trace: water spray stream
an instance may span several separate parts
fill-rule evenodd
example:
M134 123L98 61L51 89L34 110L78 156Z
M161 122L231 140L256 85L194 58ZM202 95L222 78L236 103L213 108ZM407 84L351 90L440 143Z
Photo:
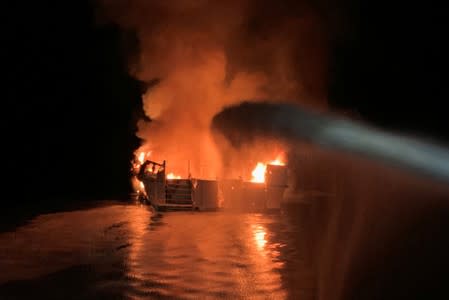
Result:
M449 150L443 147L418 140L389 133L352 121L321 113L313 112L298 106L289 104L282 104L245 102L240 105L229 107L214 117L212 125L213 129L232 139L235 132L272 137L301 142L307 141L327 149L344 151L380 161L395 166L404 168L449 183Z

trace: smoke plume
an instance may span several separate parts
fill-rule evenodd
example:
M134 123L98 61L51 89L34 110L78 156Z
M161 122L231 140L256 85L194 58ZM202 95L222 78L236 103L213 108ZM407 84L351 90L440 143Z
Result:
M143 142L140 151L151 151L152 159L160 161L166 159L169 170L185 176L189 165L192 175L200 177L216 177L221 168L224 146L218 150L209 130L212 117L226 106L240 103L242 99L291 99L309 105L325 107L325 82L327 35L322 17L317 8L306 1L279 1L233 0L226 1L186 0L169 1L147 0L100 0L101 13L124 29L136 32L139 42L140 51L136 65L129 68L135 77L145 82L158 82L143 94L143 109L151 121L139 121L137 135ZM272 143L273 147L264 144L260 153L271 147L270 155L276 151L277 143Z

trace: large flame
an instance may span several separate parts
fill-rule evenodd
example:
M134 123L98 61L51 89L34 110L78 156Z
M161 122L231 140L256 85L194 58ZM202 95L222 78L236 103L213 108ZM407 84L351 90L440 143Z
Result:
M169 164L169 170L180 174L209 179L225 176L233 177L250 175L250 167L245 165L248 160L242 154L240 147L228 152L224 147L228 141L221 141L216 146L216 132L212 132L211 120L225 107L238 104L244 99L255 101L262 99L278 99L282 102L286 99L300 99L303 104L325 105L326 101L326 63L328 34L324 28L319 14L313 9L301 10L302 5L276 9L269 26L257 26L250 36L244 29L247 24L266 20L266 10L256 1L249 0L233 1L143 1L139 0L117 1L99 0L99 8L102 16L126 31L131 30L140 46L138 63L129 67L136 79L148 83L142 97L144 117L137 121L137 137L142 140L142 149L153 149L156 157L151 156L154 161L166 160ZM233 160L232 166L244 164L246 170L228 170L227 162ZM297 67L304 66L313 71L304 76ZM189 165L189 172L182 171ZM163 80L153 80L162 76ZM259 158L266 164L265 158ZM263 42L258 41L263 35Z
M168 173L166 176L166 178L170 180L171 179L181 179L181 176L177 175L175 175L175 174L171 172L172 173Z
M267 165L285 165L284 158L284 154L280 153L275 159L270 161L264 162L258 162L256 166L251 173L252 177L250 181L256 183L265 183L265 177L266 173ZM137 171L145 161L147 157L151 155L151 151L145 152L141 151L136 154L134 166ZM177 175L171 172L166 175L167 180L179 179L183 178L179 175ZM138 186L137 190L143 190L143 186ZM153 172L154 170L150 169L146 170L149 172Z
M140 154L138 156L138 162L141 164L145 163L144 162L145 157L145 153L144 152L140 152Z
M145 188L144 183L138 180L136 176L145 160L151 155L151 151L146 152L144 151L139 151L139 152L135 154L135 158L132 162L132 170L134 173L134 175L132 179L132 184L134 191L138 194L145 194Z
M144 183L140 181L134 176L131 180L132 185L133 189L137 196L138 195L146 195L145 187Z
M251 182L260 183L264 183L265 181L265 174L267 165L261 162L258 162L255 168L252 172L252 177Z
M268 164L273 165L283 166L286 164L283 161L282 156L278 156L275 160L269 162Z
M145 161L151 154L151 151L145 152L146 151L141 151L137 153L139 154L135 154L135 156L134 160L132 164L134 171L138 171L141 166Z
M252 174L252 177L250 181L256 183L264 183L265 181L265 177L267 165L278 165L282 166L285 165L283 157L284 157L283 153L282 153L277 156L275 160L270 161L266 163L260 162L258 162L256 166L253 170L251 174Z
M134 170L137 172L145 161L151 154L153 152L149 151L140 151L135 154L135 157L133 165ZM167 180L168 179L181 179L181 176L177 175L172 172L171 172L166 175ZM143 190L143 183L140 182L140 184L137 184L137 188L135 185L135 189L136 191L140 190ZM156 170L149 166L145 172L154 173L156 172Z

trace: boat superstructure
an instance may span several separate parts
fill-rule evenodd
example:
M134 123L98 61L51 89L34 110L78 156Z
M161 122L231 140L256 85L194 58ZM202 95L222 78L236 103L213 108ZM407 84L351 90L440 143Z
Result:
M143 187L142 197L158 210L198 210L202 211L215 210L223 208L232 209L254 210L279 209L283 196L284 192L287 187L287 170L286 166L268 164L265 173L266 180L262 182L243 181L241 178L237 179L210 180L188 177L190 178L167 178L166 169L166 161L159 163L147 159L140 167L135 175Z

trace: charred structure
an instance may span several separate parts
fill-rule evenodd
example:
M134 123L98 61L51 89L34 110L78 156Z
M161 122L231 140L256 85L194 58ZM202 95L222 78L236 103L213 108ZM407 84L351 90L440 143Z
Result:
M191 177L185 178L172 178L166 174L166 162L160 163L149 160L145 160L141 165L134 169L134 174L139 183L140 189L136 189L140 199L148 203L158 210L196 210L203 211L223 209L244 210L256 211L270 209L279 209L282 201L284 192L287 187L287 169L285 165L267 164L263 174L263 182L245 181L241 178L235 179L223 179L209 180Z

